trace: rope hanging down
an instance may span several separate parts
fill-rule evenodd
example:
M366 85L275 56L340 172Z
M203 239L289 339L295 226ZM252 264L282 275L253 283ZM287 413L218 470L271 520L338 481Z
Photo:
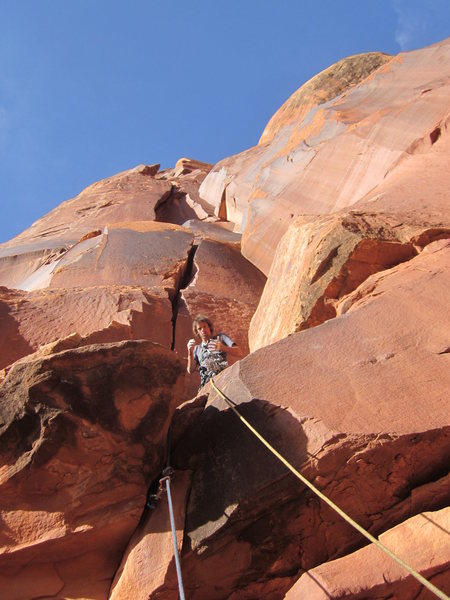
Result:
M370 541L389 556L436 596L442 600L450 600L449 597L407 564L400 558L392 552L376 538L367 531L349 516L310 482L298 471L274 448L270 444L240 413L235 406L238 406L218 388L212 378L210 380L212 386L219 395L227 404L248 429L303 483L345 520Z
M170 487L170 479L173 473L173 469L170 467L166 467L163 472L163 476L159 481L161 487L163 482L165 482L167 495L171 528L175 562L178 584L180 600L185 600L181 569L177 540L176 531Z

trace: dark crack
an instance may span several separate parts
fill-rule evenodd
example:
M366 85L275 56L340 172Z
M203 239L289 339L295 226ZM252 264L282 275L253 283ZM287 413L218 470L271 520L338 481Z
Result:
M197 244L192 244L188 254L186 264L183 275L180 279L180 281L174 293L172 303L172 337L171 350L174 352L176 335L176 325L181 295L181 291L187 287L195 274L194 259L198 246Z
M440 137L441 135L441 129L440 127L436 127L429 135L432 146Z

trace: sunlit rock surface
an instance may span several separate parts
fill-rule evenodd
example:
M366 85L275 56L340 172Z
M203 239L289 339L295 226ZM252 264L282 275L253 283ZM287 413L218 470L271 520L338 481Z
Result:
M77 333L83 339L84 345L91 343L110 342L128 339L148 339L157 342L170 350L172 342L172 306L166 295L157 295L139 287L111 286L98 286L94 287L51 290L47 289L30 292L0 288L0 369L37 350L41 346Z
M434 242L419 256L382 274L373 275L354 297L348 298L345 313L319 326L297 333L254 353L216 378L218 386L237 403L240 411L291 463L342 509L375 536L423 510L439 510L449 503L448 461L450 453L448 394L450 382L448 335L450 315L444 290L450 288L448 240ZM187 506L182 560L185 567L185 584L190 598L209 598L242 597L282 598L302 572L350 553L365 543L365 539L288 472L241 423L216 392L207 387L208 400L204 411L192 403L180 408L177 420L186 420L189 426L176 446L173 463L177 469L192 470L192 485ZM439 581L449 588L448 572ZM417 557L412 548L408 556L415 565ZM418 567L429 573L428 565L419 561ZM446 572L445 560L436 570ZM167 590L174 584L168 574ZM371 580L376 587L379 574ZM190 424L190 412L197 418ZM166 586L159 589L163 598Z
M17 237L0 245L0 591L5 600L55 599L176 600L178 591L163 470L170 463L176 535L187 599L194 600L281 600L285 598L429 598L428 592L384 556L272 456L209 384L199 390L198 374L186 376L186 347L195 313L202 312L239 344L245 357L215 378L245 418L318 489L449 595L450 573L445 545L449 502L450 281L449 154L450 40L394 57L373 53L343 59L302 86L270 120L258 145L213 166L190 158L181 158L172 169L144 164L95 183L50 212Z
M447 191L450 186L450 172L447 167L450 153L450 120L443 123L438 140L434 143L424 142L416 153L404 158L394 171L378 186L349 211L345 210L320 218L309 216L300 217L292 223L278 245L265 289L250 330L250 346L254 349L282 338L289 334L318 324L335 316L338 302L355 289L370 275L411 259L433 241L450 237L450 204ZM294 253L298 256L295 262L291 258Z
M55 268L55 264L77 261L90 250L94 253L100 244L102 251L108 241L117 247L120 242L120 231L111 231L112 224L144 222L161 220L171 223L180 224L191 218L199 218L197 212L187 206L189 195L197 202L197 191L210 166L190 170L176 177L175 170L159 171L159 165L141 165L132 169L92 184L74 198L63 203L12 240L0 245L0 284L14 288L29 289L30 285L45 286L45 283L32 283L37 276L36 271L40 270L40 279ZM163 213L170 211L170 216L163 214L164 218L158 219L160 209ZM209 213L202 208L201 218L209 217Z
M306 214L326 214L352 206L374 189L402 160L436 142L440 130L447 118L450 101L450 44L449 40L424 49L401 54L390 59L377 53L345 59L305 85L281 108L276 119L264 134L260 145L218 163L203 182L200 191L201 197L215 206L216 214L233 221L243 236L242 244L243 254L265 273L269 271L276 246L294 218ZM349 75L338 86L334 83L340 72Z

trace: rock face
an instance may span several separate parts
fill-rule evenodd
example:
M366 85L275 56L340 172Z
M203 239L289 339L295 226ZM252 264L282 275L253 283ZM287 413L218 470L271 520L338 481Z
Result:
M380 185L354 205L351 210L344 210L320 218L302 217L293 222L277 247L265 290L250 330L250 345L254 349L275 341L289 334L318 324L337 315L339 303L370 275L411 259L432 241L450 237L450 203L444 190L450 185L450 175L446 167L450 150L450 118L443 123L438 141L421 145L421 151L404 158ZM290 259L294 252L299 256L295 263Z
M144 222L158 220L159 213L170 211L172 217L163 220L170 223L180 223L190 218L199 218L195 210L187 207L189 193L196 200L196 192L210 165L198 164L203 166L176 176L174 171L168 170L159 172L159 165L142 165L91 185L74 198L63 203L14 239L0 246L0 285L29 289L28 278L41 267L51 271L58 259L75 261L80 254L112 240L111 235L115 236L116 248L120 232L108 232L111 224ZM201 218L208 217L206 202L201 208ZM66 258L66 253L71 250L70 254Z
M298 126L310 110L342 95L354 86L368 78L370 74L384 64L392 60L391 56L381 53L366 53L345 58L326 69L314 77L294 93L273 116L265 128L259 142L260 145L270 142L288 125Z
M102 286L68 289L48 289L29 292L0 288L0 369L37 350L41 346L74 334L84 337L84 344L119 341L125 339L148 339L157 342L170 350L172 342L172 307L170 301L164 296L153 294L139 287L111 286Z
M178 590L163 468L169 463L176 535L186 596L192 600L265 600L329 598L429 598L431 593L365 538L271 454L209 383L198 391L198 376L186 377L186 345L195 313L205 313L242 348L245 357L216 377L216 384L232 399L238 412L318 490L445 593L450 595L450 570L447 545L450 447L448 397L450 386L450 219L448 194L450 41L395 57L374 53L343 59L301 87L271 119L257 146L213 166L182 157L172 169L160 170L159 165L142 165L96 183L55 209L15 239L0 245L0 512L0 584L5 600L44 598L177 600Z
M450 443L446 392L450 387L448 332L450 316L442 290L450 288L449 266L450 248L447 240L436 242L415 259L372 277L347 302L346 313L321 325L290 336L252 354L216 378L218 386L237 403L242 414L319 489L374 536L425 510L439 510L448 504ZM247 430L214 391L208 388L205 408L177 443L173 463L179 471L192 470L192 480L186 512L183 560L188 598L282 598L300 574L351 552L364 543L362 537L283 468ZM188 404L178 410L177 421L189 421L189 414L199 410ZM170 597L174 579L169 578L154 597ZM445 561L438 563L436 572L447 571L440 579L448 591L448 571Z
M182 366L173 353L151 342L140 341L87 346L46 356L32 355L25 361L14 364L3 383L1 393L1 514L2 518L0 572L1 586L8 598L56 597L105 598L122 552L141 515L148 484L162 470L166 435L182 384Z
M1 515L7 526L3 541L0 581L8 599L27 599L35 595L50 597L106 598L126 545L143 512L148 485L162 470L168 427L175 406L194 395L199 383L198 377L185 378L186 341L191 337L191 310L208 312L219 325L234 330L248 353L247 331L266 278L240 254L239 237L213 215L207 204L199 201L198 188L211 165L182 158L173 170L159 171L158 165L138 167L88 187L76 198L61 205L16 238L0 246L0 370L2 411L1 468L5 475L0 485ZM195 270L226 271L228 279L227 294L220 279L202 283L205 298L216 297L213 307L198 296L190 309L180 296L194 276L194 255L199 247ZM240 298L240 313L226 314L232 297ZM39 446L39 455L57 456L56 462L34 458ZM11 473L11 464L21 465L17 472ZM57 418L60 427L46 426ZM24 401L14 410L16 398Z
M248 354L248 331L251 318L256 309L264 287L266 279L262 273L241 255L239 244L226 244L211 240L203 240L194 257L195 275L192 281L182 292L182 297L188 312L192 315L203 313L214 315L216 334L220 331L232 331L234 341L243 349L244 353Z
M346 59L305 84L280 110L263 136L260 145L220 162L214 167L201 185L200 196L214 206L217 214L234 222L236 231L243 232L242 253L268 275L276 246L294 218L306 215L323 215L351 207L376 188L400 162L416 152L423 152L438 139L448 115L450 88L448 81L450 41L418 51L400 54L389 60L384 55L374 54ZM344 73L344 79L336 85L340 73Z
M286 596L286 600L293 600L307 598L314 600L332 598L336 599L349 597L349 592L354 597L377 598L394 594L398 598L417 597L420 592L420 584L399 567L391 559L374 547L370 546L344 558L336 560L303 575ZM380 536L380 541L392 551L406 558L415 570L426 573L428 579L439 589L444 587L446 582L445 573L449 566L448 547L448 532L450 524L450 511L448 508L434 513L422 513ZM378 580L377 586L373 584Z

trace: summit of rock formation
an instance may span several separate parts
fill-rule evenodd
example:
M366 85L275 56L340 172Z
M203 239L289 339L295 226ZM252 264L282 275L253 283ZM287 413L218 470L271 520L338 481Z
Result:
M356 85L365 79L379 67L393 58L383 53L374 52L356 55L344 58L315 76L292 94L289 98L272 117L262 133L258 144L262 144L273 141L274 137L289 123L300 123L310 110L343 94L350 87Z
M444 594L450 595L449 511L450 275L450 39L429 47L393 56L375 52L344 58L301 86L268 122L257 145L214 165L183 157L171 168L142 164L88 186L0 247L0 585L2 599L175 600L179 597L172 533L164 482L168 464L176 539L186 596L191 600L272 600L432 598L433 592L385 554L323 500L328 499ZM212 318L215 332L225 332L238 344L244 356L215 377L215 385L233 401L229 405L210 383L200 389L198 373L187 375L187 342L192 336L192 320L199 312ZM299 480L244 425L245 420L319 492Z

